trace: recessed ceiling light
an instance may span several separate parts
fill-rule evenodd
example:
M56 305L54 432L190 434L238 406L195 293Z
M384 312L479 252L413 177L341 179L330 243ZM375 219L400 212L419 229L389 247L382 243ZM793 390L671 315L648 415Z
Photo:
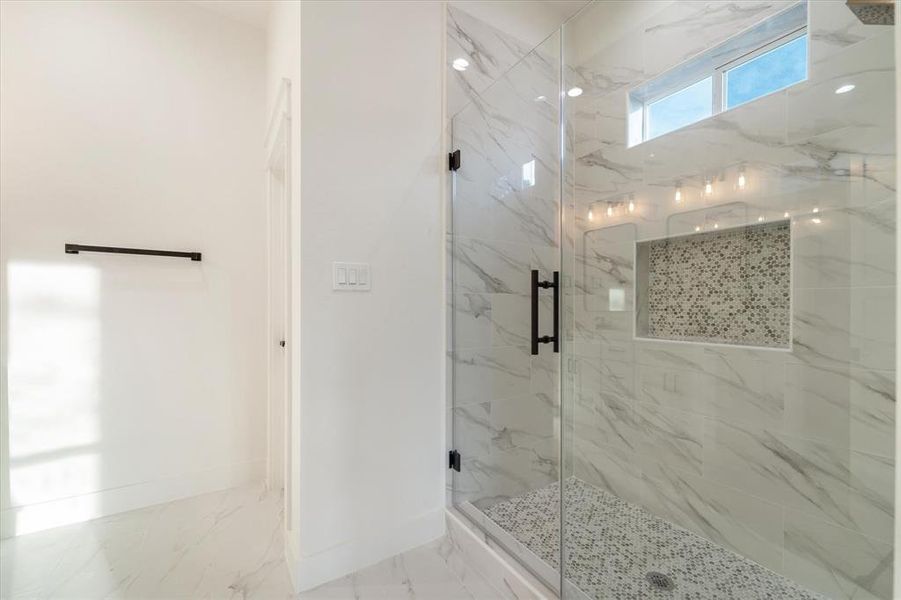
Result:
M855 89L856 86L853 84L845 84L836 89L835 92L837 94L844 94L849 92Z
M464 71L469 67L469 63L466 59L462 58L458 58L453 60L452 65L453 68L458 71Z
M571 97L576 97L580 96L583 92L582 88L578 87L573 87L567 91L567 95Z

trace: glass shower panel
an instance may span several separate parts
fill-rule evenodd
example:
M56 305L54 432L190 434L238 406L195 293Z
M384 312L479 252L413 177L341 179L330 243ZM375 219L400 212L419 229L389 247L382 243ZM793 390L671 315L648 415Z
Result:
M895 70L892 26L862 24L843 2L810 2L807 7L809 79L629 148L629 91L798 4L790 2L594 2L563 27L563 88L581 87L583 94L564 100L563 247L562 442L564 598L892 598L895 372ZM712 78L724 76L713 60Z
M453 474L453 499L456 506L552 586L559 581L559 487L559 357L550 344L540 344L537 356L531 353L531 311L532 271L537 269L540 280L550 280L559 269L560 191L560 36L559 31L526 56L465 107L452 120L453 149L461 151L461 167L453 173L452 296L453 440L461 459L460 471ZM539 289L538 336L552 336L554 310L552 289Z

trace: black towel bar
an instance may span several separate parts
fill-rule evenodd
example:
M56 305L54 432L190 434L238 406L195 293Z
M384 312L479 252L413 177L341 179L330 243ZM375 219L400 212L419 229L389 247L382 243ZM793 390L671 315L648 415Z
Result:
M201 261L201 252L188 252L142 249L114 247L72 244L65 244L65 253L70 254L77 254L80 252L94 252L159 256L187 258L193 261Z

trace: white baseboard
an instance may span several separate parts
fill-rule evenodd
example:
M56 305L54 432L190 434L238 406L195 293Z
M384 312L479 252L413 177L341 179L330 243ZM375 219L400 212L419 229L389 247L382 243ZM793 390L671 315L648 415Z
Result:
M297 592L308 590L325 583L442 537L445 533L445 509L440 507L396 525L380 527L378 531L364 538L352 540L313 555L295 557L291 543L286 544L286 552L291 572L291 579Z
M31 505L12 507L0 511L0 539L8 538L80 522L193 496L225 489L261 480L265 473L265 461L261 459L220 467L167 479L135 484Z

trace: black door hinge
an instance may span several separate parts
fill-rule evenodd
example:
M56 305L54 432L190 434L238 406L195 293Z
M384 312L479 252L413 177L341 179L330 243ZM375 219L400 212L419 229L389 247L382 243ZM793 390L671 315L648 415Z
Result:
M459 149L449 154L449 168L451 171L455 171L459 169L461 165L461 153Z
M461 456L459 452L455 450L451 450L449 453L449 463L448 468L453 469L459 472L461 469Z

